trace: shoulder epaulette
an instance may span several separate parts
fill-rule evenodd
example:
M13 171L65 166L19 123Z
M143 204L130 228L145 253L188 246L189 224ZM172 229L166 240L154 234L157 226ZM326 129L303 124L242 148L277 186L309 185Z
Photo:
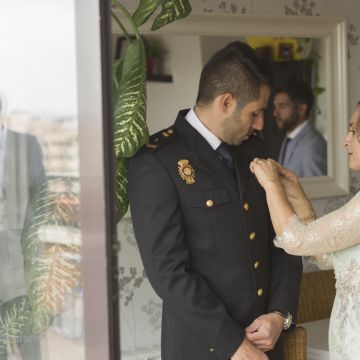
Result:
M169 127L169 128L159 131L159 132L152 135L151 136L148 143L145 147L150 151L155 151L160 147L167 143L174 137L175 133L175 131L173 127Z

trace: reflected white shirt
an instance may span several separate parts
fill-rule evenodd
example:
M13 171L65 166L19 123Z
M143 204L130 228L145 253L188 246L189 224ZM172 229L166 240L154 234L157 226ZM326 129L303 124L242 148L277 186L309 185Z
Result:
M308 120L305 120L304 122L293 130L289 132L288 132L286 136L291 139L294 139L307 124L308 122Z

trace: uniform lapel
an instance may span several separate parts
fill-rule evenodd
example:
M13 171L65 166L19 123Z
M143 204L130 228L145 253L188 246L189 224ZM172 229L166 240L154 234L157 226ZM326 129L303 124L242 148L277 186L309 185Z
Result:
M215 177L236 188L237 184L236 180L224 163L219 159L216 153L209 144L187 121L185 117L187 110L180 111L175 123L175 129L185 144L193 154L194 167L209 175Z

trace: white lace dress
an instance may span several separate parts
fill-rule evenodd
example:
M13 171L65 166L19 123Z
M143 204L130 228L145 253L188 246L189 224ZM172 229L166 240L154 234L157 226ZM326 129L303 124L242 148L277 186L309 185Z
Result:
M336 278L336 295L330 321L329 338L330 360L360 360L360 354L360 226L360 192L341 208L310 223L304 224L295 216L290 220L288 227L283 234L275 239L275 245L285 249L288 253L296 255L321 255L317 262L320 267L325 268L333 267Z

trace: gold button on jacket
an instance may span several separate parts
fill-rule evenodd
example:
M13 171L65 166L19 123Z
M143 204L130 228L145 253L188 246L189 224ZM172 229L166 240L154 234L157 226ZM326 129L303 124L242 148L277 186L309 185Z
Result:
M206 206L208 207L212 207L214 204L215 203L211 200L207 200L206 202Z

